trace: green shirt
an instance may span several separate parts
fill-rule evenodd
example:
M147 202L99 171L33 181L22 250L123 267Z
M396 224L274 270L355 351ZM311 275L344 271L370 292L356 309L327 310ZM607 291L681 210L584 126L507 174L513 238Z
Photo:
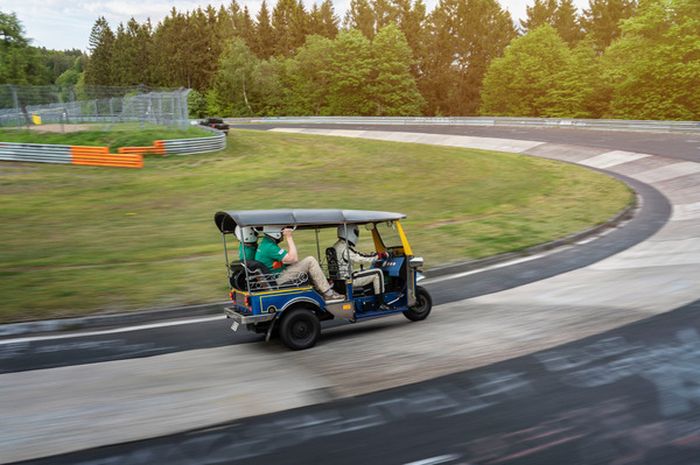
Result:
M243 243L239 243L239 260L242 261L246 260L247 261L251 260L255 260L256 251L257 247L256 245L247 245Z
M272 274L276 275L282 272L286 265L282 264L282 260L286 256L288 252L277 245L274 240L273 240L268 237L264 237L258 247L255 256L255 260L260 262L268 268ZM274 265L278 262L277 266Z

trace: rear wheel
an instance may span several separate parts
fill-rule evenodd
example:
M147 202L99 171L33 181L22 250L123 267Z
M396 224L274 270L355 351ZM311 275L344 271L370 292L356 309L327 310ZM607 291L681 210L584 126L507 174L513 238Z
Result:
M426 289L420 286L416 286L416 301L414 305L402 313L411 321L421 321L428 317L432 308L432 298Z
M321 326L318 318L314 312L305 308L296 308L298 309L287 310L283 316L279 329L279 333L283 343L289 348L293 350L303 350L314 346L320 334Z

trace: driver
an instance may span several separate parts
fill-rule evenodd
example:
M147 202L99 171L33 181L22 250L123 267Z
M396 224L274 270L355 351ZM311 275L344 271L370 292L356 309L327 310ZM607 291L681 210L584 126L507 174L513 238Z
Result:
M289 228L283 228L272 226L264 226L263 231L264 236L255 255L255 260L259 261L270 269L278 284L283 284L292 280L300 273L306 273L309 277L315 288L323 297L325 301L338 300L344 300L344 296L333 291L318 262L315 258L310 256L299 261L297 250L293 238L293 230ZM282 249L278 245L282 240L286 240L289 250Z
M339 276L343 279L348 279L351 265L358 263L374 264L379 259L386 258L386 253L363 254L354 249L359 237L359 227L355 225L346 226L342 225L337 228L337 235L338 239L332 246L335 250L338 263L338 268ZM371 283L379 304L383 306L383 276L381 270L377 269L352 272L353 285L360 287L367 285Z
M255 257L257 249L258 233L253 227L242 227L236 226L234 232L235 235L239 242L239 260L246 261L255 260Z

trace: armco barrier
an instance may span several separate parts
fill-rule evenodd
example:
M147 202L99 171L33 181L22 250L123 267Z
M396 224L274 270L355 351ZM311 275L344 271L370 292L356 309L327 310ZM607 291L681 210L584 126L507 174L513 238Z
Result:
M217 130L208 128L204 128L216 133L212 136L199 138L183 139L177 139L158 141L155 143L162 143L166 153L169 155L182 154L194 154L212 152L222 150L226 148L226 134Z
M162 140L156 141L152 146L136 147L122 147L118 149L118 154L110 154L108 147L92 146L79 146L24 143L12 143L0 142L0 160L5 161L34 162L100 166L139 168L143 167L143 155L175 155L194 154L218 151L226 148L226 136L223 132L212 130L215 134L208 137L185 139Z
M108 147L90 146L77 146L46 144L12 143L0 142L0 160L9 161L50 163L117 167L140 168L144 165L142 155L120 154L110 154Z
M554 127L614 130L678 132L700 133L700 121L663 121L641 120L607 120L585 119L547 118L480 117L267 117L265 118L230 118L225 120L229 123L245 122L256 123L340 124L395 125L440 125L530 127L550 128Z

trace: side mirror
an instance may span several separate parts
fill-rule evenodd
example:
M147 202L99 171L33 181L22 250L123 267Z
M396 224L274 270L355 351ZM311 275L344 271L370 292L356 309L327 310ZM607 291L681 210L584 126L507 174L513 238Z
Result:
M415 268L420 268L424 265L424 261L423 257L414 257L409 260L409 263L410 267Z

